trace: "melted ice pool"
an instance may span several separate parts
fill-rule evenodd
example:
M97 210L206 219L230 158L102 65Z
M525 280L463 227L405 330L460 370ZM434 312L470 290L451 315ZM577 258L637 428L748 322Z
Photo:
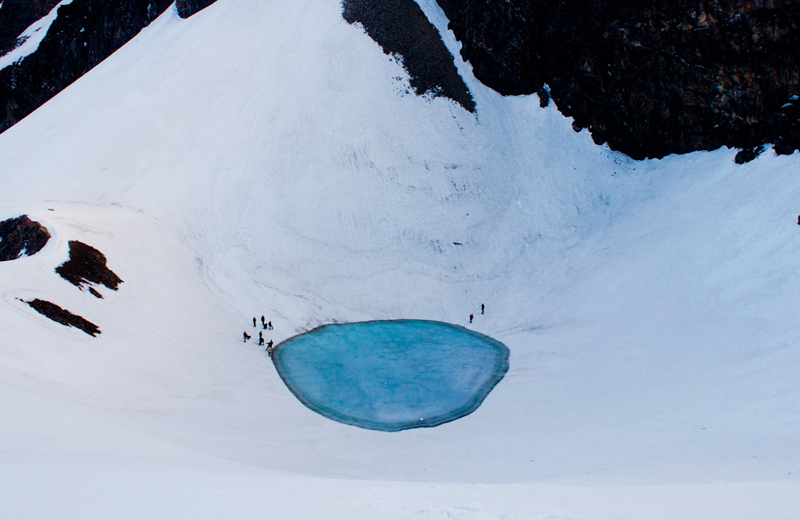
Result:
M436 426L462 417L477 409L495 385L501 380L508 369L509 350L500 342L462 327L435 321L397 320L322 326L307 333L290 338L276 347L272 358L280 375L291 391L309 408L333 420L365 428L386 431L397 431L411 428Z

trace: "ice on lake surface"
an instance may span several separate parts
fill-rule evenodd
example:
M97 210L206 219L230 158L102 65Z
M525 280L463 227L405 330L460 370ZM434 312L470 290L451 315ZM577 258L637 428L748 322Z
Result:
M291 391L309 408L333 420L365 428L386 431L397 431L411 428L436 426L462 417L476 410L507 371L509 351L503 344L489 337L458 326L434 321L412 320L397 320L327 325L287 340L276 347L272 358L280 375Z

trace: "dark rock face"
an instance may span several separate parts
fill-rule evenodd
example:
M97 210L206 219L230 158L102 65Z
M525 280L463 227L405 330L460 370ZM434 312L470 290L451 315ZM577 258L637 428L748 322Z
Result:
M81 317L70 312L51 302L38 299L24 302L41 314L60 324L77 328L94 337L101 332L98 326Z
M548 3L529 0L437 0L450 21L449 27L462 43L462 58L471 62L476 78L504 95L521 95L535 92L544 84L538 66L537 51L531 48L539 29L540 12L534 9L534 5Z
M70 259L55 270L61 277L83 290L85 285L103 285L114 291L118 290L119 284L124 282L106 266L106 257L98 250L79 241L70 241ZM89 292L98 298L103 297L91 286Z
M343 18L350 24L361 23L369 36L380 45L387 55L398 55L402 57L403 64L410 77L410 84L417 95L444 96L456 102L469 111L474 113L475 103L467 87L458 73L452 56L444 44L439 33L413 0L344 0L342 4L343 8Z
M0 12L0 57L15 48L17 43L17 37L34 22L46 15L50 10L58 4L60 0L4 0Z
M750 148L741 150L736 154L735 159L735 164L743 164L751 161L758 157L764 150L764 146L762 145L750 149Z
M477 79L504 95L532 94L548 83L552 97L561 112L575 119L575 129L588 128L597 144L604 142L636 159L728 146L752 150L765 143L774 144L776 153L791 153L800 147L800 3L796 0L675 0L668 2L649 0L437 0L450 20L450 27L463 44L462 56L472 63Z
M127 0L123 3L104 0L74 0L71 4L60 7L57 16L37 51L16 64L0 70L0 131L4 131L40 106L122 46L172 4L171 0ZM29 24L48 12L58 2L47 0L31 1L5 0L0 13L0 25L8 32L16 32L12 39L16 38ZM6 13L7 5L14 5L18 13L14 17L24 21L14 22L14 29L4 27Z
M176 6L179 16L185 19L216 2L216 0L176 0Z
M19 217L10 219L0 222L0 261L6 261L15 260L22 256L30 256L40 251L46 244L51 236L47 229L40 224L29 219L26 214Z

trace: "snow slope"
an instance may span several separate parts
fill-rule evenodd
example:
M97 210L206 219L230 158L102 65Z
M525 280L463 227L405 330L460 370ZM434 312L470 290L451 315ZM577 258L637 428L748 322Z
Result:
M0 137L0 219L26 213L46 224L55 238L36 256L0 264L0 400L6 418L0 427L0 502L10 518L260 518L272 512L276 518L791 519L800 508L799 321L791 312L798 293L798 157L764 156L738 167L729 149L638 163L592 143L587 132L576 134L554 107L540 109L536 97L502 98L473 79L468 64L456 61L477 102L477 118L447 100L409 96L402 68L356 27L344 23L337 0L223 0L184 21L171 9L117 53ZM464 325L482 302L487 310L470 326L505 343L511 350L510 371L475 413L444 426L389 434L344 426L310 412L288 392L261 349L240 339L254 315L271 318L276 342L325 322L399 318L436 319ZM52 270L67 258L67 241L76 239L98 248L125 283L99 300L60 279ZM98 324L103 332L97 339L49 321L17 299L46 298ZM432 0L419 3L442 32L447 22ZM445 32L447 46L457 55L457 43Z

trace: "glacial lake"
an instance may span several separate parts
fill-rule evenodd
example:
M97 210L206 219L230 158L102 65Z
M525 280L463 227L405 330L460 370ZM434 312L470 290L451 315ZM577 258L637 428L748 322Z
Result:
M333 420L364 428L391 432L413 428L437 426L469 414L477 409L490 392L503 378L509 367L509 351L503 344L489 337L456 325L433 321L417 320L394 320L326 325L289 339L276 346L272 358L278 373L292 393L310 409Z

